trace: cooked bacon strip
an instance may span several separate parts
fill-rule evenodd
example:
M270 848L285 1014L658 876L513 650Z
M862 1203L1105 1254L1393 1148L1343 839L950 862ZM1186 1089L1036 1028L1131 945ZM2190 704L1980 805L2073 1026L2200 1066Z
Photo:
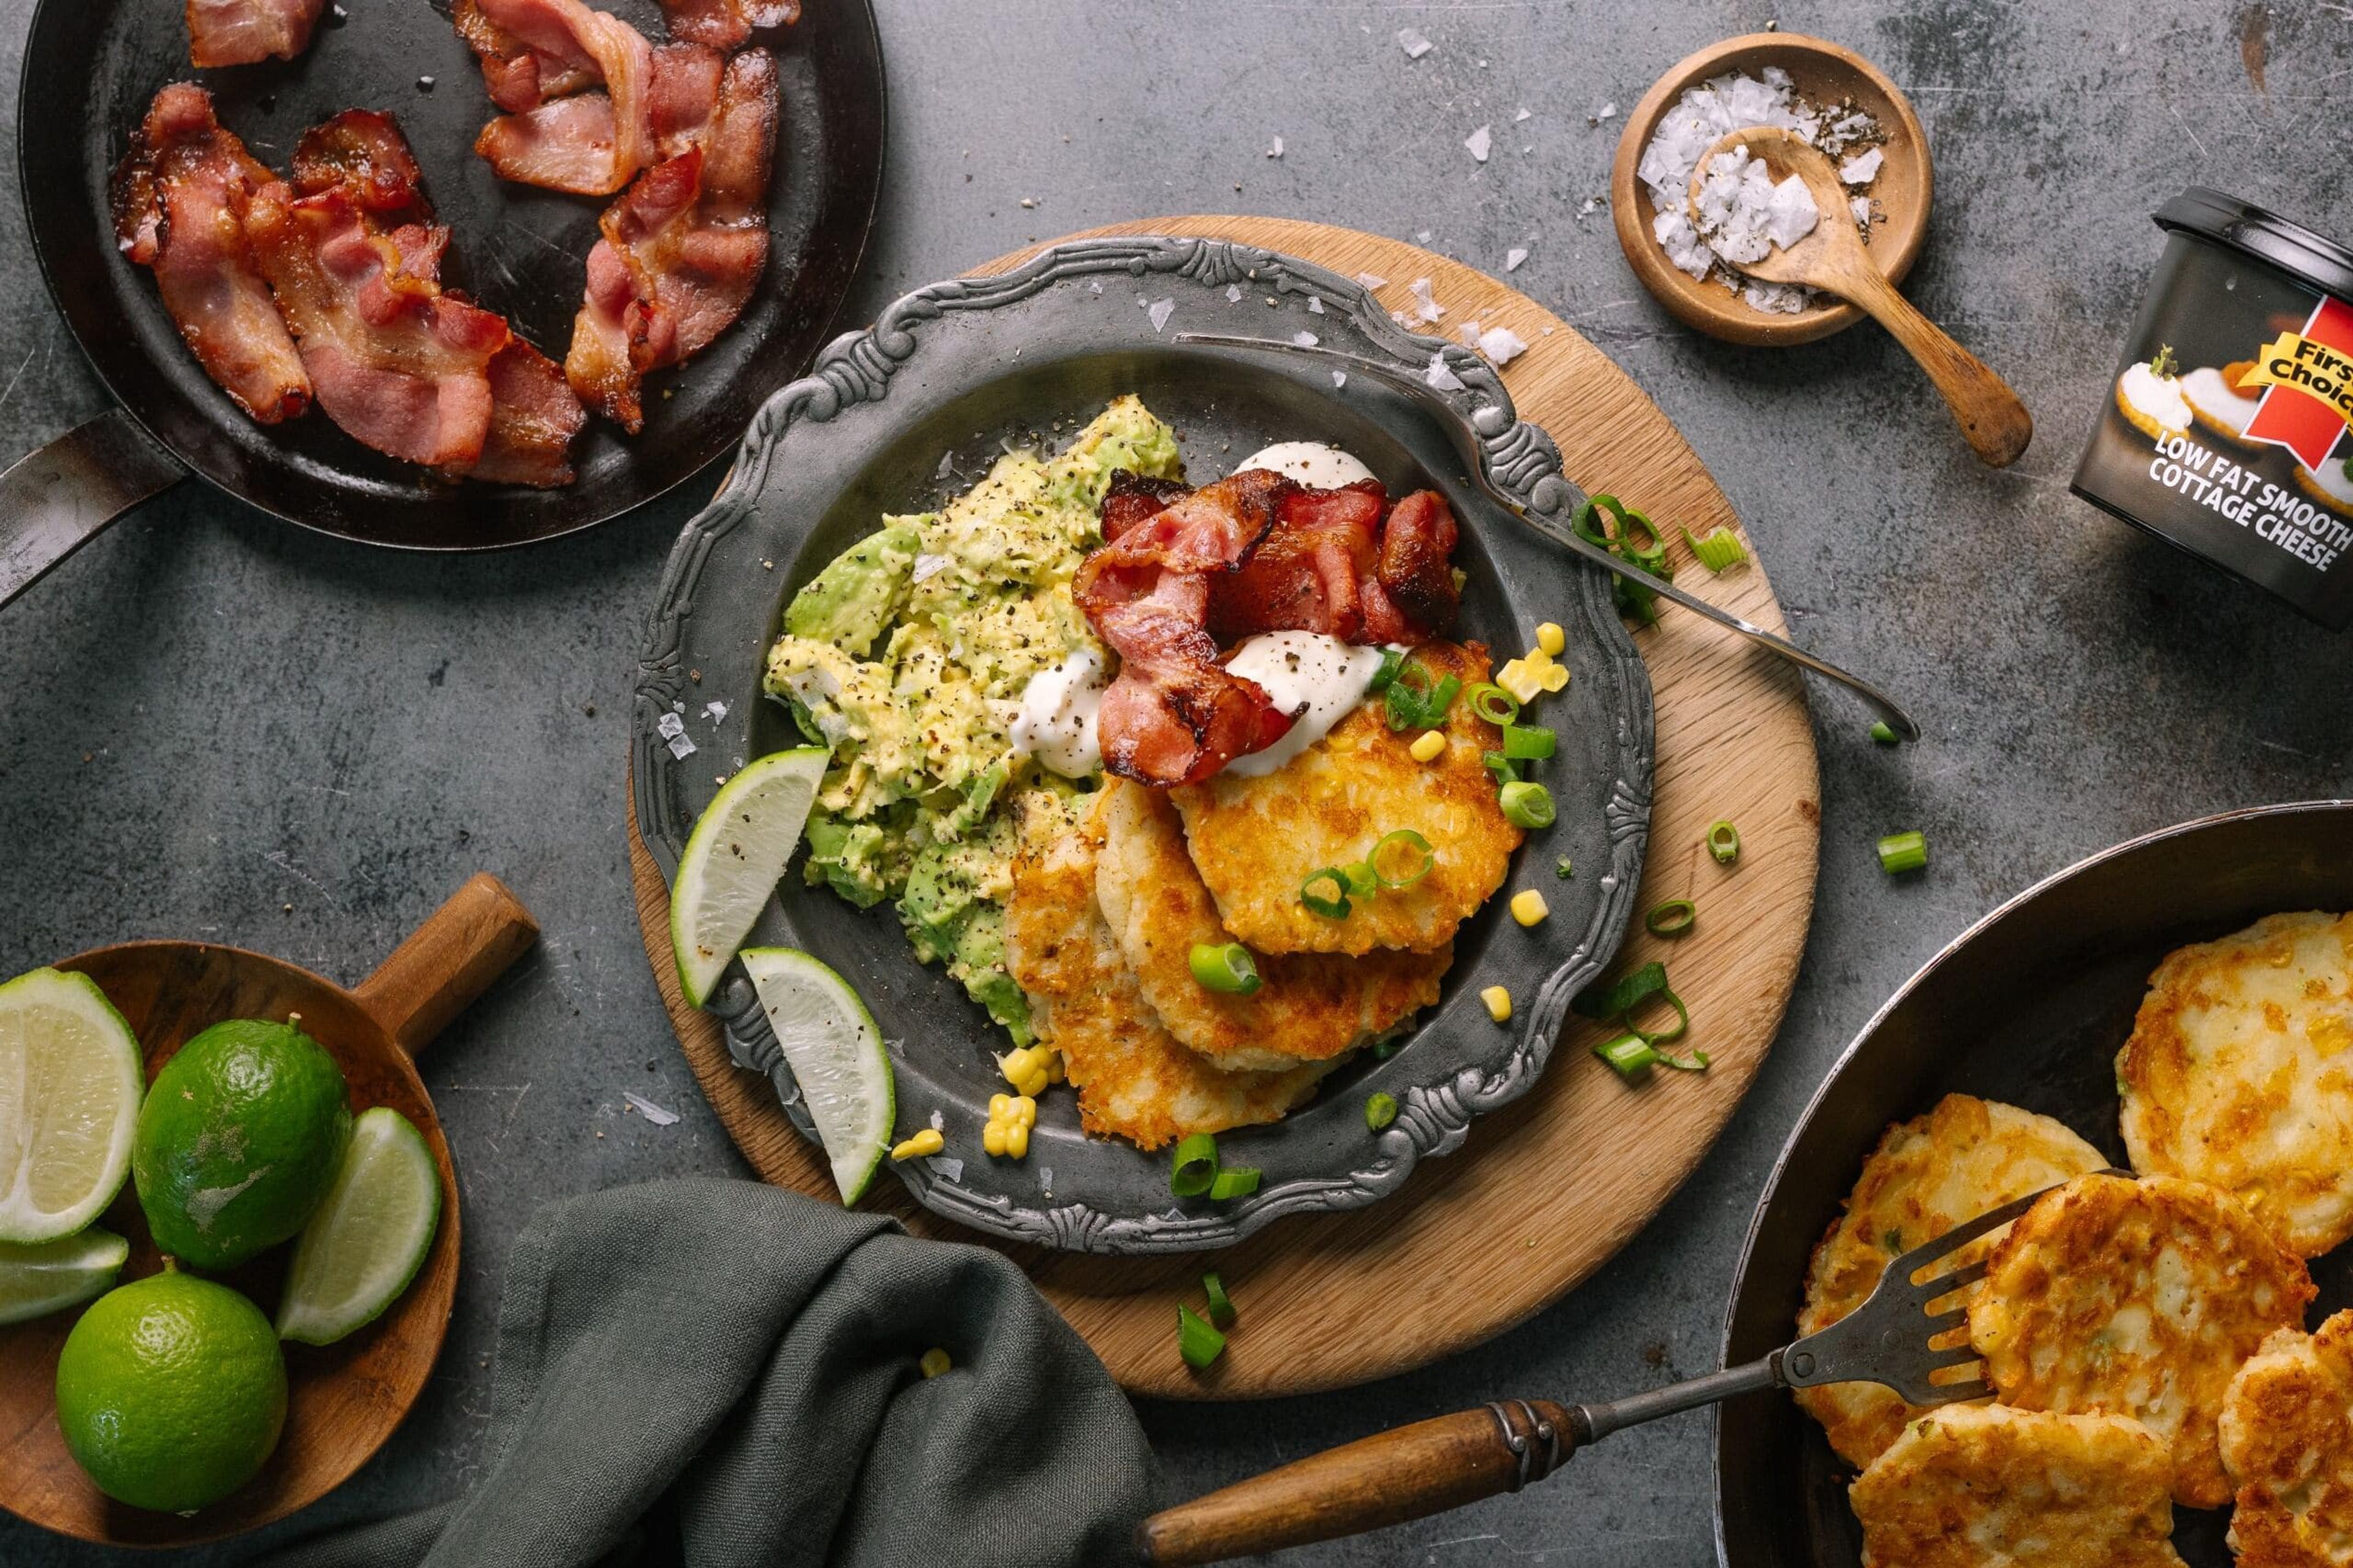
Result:
M487 373L493 400L491 424L482 455L468 472L472 479L546 488L570 484L575 476L569 461L569 447L586 419L586 411L565 381L562 367L524 340L517 336L490 362Z
M1413 640L1449 632L1459 612L1460 595L1451 557L1459 538L1459 526L1445 500L1433 490L1413 492L1397 503L1383 524L1375 581L1364 584L1367 639L1381 642Z
M485 9L485 0L457 0L451 17L460 37L476 52L491 100L504 110L521 112L596 84L602 79L596 60L582 45L573 31L574 13L560 5L498 5L501 21Z
M386 227L429 224L433 214L422 188L422 173L394 116L381 111L355 109L345 110L304 132L292 160L290 184L299 194L306 195L342 185L374 220Z
M1155 514L1191 491L1182 481L1153 479L1121 468L1113 472L1099 510L1101 533L1106 542L1116 540L1127 528Z
M311 405L312 384L250 252L245 226L251 194L273 178L215 118L210 95L193 84L180 83L161 89L113 178L112 202L120 245L132 260L153 268L164 304L206 373L247 413L266 425L301 416Z
M256 63L272 56L292 60L306 49L325 0L185 0L185 8L193 66L202 68Z
M1373 577L1387 494L1377 482L1368 480L1337 489L1299 489L1282 499L1274 527L1234 572L1218 582L1213 592L1209 627L1225 645L1261 632L1285 629L1313 631L1355 643L1386 639L1366 637L1365 597L1360 587Z
M765 267L767 247L765 197L774 144L777 85L775 60L764 50L750 48L728 60L702 142L647 171L600 220L603 237L588 256L584 300L565 363L566 377L583 400L634 433L642 427L641 379L650 371L681 362L705 347L743 311Z
M661 0L671 37L730 50L744 43L754 29L772 29L796 24L800 15L799 0Z
M1206 779L1236 756L1261 749L1282 736L1293 722L1259 685L1218 665L1219 644L1207 629L1213 581L1233 569L1271 529L1283 499L1298 489L1290 479L1253 469L1208 486L1122 528L1117 537L1086 557L1073 581L1071 592L1097 633L1122 659L1120 670L1103 698L1096 722L1107 769L1146 784L1173 785Z

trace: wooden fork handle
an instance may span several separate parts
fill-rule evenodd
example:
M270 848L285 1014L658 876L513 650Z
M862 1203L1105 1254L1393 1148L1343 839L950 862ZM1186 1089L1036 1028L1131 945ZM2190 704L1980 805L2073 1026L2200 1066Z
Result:
M1862 268L1842 284L1850 298L1881 322L1922 368L1943 395L1975 453L1990 467L2006 467L2025 452L2032 435L2032 417L2017 394L2001 377L1963 348L1913 305L1875 268Z
M416 1057L532 944L540 931L535 920L510 889L495 877L479 871L417 929L353 993L354 998L411 1057Z
M1356 1533L1425 1517L1478 1500L1514 1490L1543 1478L1568 1458L1577 1442L1568 1411L1549 1401L1515 1399L1402 1426L1305 1458L1151 1516L1139 1526L1138 1545L1147 1563L1168 1565L1207 1563Z

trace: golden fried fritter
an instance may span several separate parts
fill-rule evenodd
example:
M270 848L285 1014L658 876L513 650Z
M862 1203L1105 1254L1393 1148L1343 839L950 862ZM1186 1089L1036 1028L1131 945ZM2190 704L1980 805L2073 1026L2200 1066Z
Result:
M2000 1400L2029 1409L2130 1415L2147 1425L2171 1450L2174 1498L2190 1507L2219 1508L2232 1495L2217 1447L2216 1423L2230 1379L2274 1330L2299 1327L2315 1289L2304 1266L2237 1200L2219 1190L2174 1177L2087 1174L2046 1195L2015 1223L1992 1255L1989 1273L1969 1307L1970 1339Z
M2273 915L2228 938L2177 950L2156 969L2131 1036L2117 1058L2124 1137L2135 1169L2186 1176L2234 1193L2295 1252L2314 1258L2353 1237L2353 919L2315 911Z
M2170 1467L2164 1444L2135 1419L2105 1415L2054 1415L1982 1405L1945 1406L1915 1419L1850 1489L1850 1501L1863 1530L1863 1568L2183 1568L2171 1544Z
M1271 1073L1222 1070L1176 1042L1145 1003L1093 899L1102 827L1097 814L1046 842L1029 845L1014 868L1005 921L1008 968L1029 995L1032 1021L1040 1037L1059 1048L1077 1096L1083 1129L1092 1135L1122 1137L1148 1152L1191 1134L1271 1121L1311 1095L1328 1063Z
M2232 1380L2220 1415L2221 1461L2237 1489L2230 1541L2241 1568L2353 1568L2353 1310L2332 1315L2313 1335L2285 1329L2272 1335Z
M1220 945L1232 940L1189 857L1181 822L1164 792L1122 779L1106 784L1095 897L1147 1004L1174 1037L1219 1068L1275 1070L1333 1059L1393 1028L1435 1000L1452 956L1451 942L1428 953L1383 951L1357 958L1321 953L1257 955L1260 988L1249 996L1209 991L1191 973L1190 954L1195 944Z
M1925 1116L1890 1127L1867 1162L1844 1209L1812 1254L1799 1324L1801 1334L1818 1332L1858 1308L1878 1284L1888 1260L1991 1208L2104 1165L2099 1152L2060 1122L2011 1106L1949 1094ZM1834 1450L1857 1467L1871 1463L1920 1412L1890 1389L1871 1383L1820 1385L1797 1391L1798 1403L1823 1425ZM2003 1232L1998 1230L1961 1249L1944 1268L1967 1264L1989 1252ZM1957 1329L1933 1342L1940 1348L1964 1342L1967 1331ZM1957 1367L1950 1380L1966 1381L1973 1373Z
M1377 697L1351 713L1289 763L1261 778L1222 774L1169 792L1183 818L1191 855L1228 930L1256 953L1366 952L1386 947L1433 952L1447 946L1458 926L1496 890L1524 835L1503 816L1482 754L1500 746L1500 733L1458 697L1448 710L1446 752L1428 763L1414 761L1408 751L1420 731L1391 731ZM1402 828L1420 832L1436 856L1430 873L1410 887L1356 899L1346 919L1326 919L1300 902L1299 889L1317 870L1361 862L1382 836ZM1466 688L1489 677L1489 660L1482 646L1430 643L1411 656L1438 680L1452 674Z

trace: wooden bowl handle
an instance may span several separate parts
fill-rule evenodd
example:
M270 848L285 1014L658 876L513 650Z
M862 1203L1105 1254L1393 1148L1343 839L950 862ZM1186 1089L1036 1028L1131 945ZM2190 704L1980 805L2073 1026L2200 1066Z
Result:
M533 917L501 881L488 873L477 873L405 940L353 993L355 999L409 1056L417 1056L534 942L540 930Z
M1314 1455L1151 1516L1139 1526L1137 1542L1147 1563L1164 1565L1208 1563L1352 1534L1418 1519L1520 1488L1552 1472L1576 1447L1575 1428L1562 1405L1540 1400L1503 1402L1402 1426Z

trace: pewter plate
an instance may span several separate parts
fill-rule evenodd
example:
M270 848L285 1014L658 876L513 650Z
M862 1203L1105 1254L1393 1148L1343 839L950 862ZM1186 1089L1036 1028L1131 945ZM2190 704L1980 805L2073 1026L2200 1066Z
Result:
M2060 1120L2123 1167L2114 1065L2158 962L2177 946L2220 938L2274 911L2353 909L2353 801L2327 801L2242 810L2167 829L2107 850L2051 878L1984 918L1916 973L1852 1042L1785 1143L1745 1243L1727 1316L1725 1365L1755 1359L1792 1340L1809 1260L1888 1123L1925 1113L1947 1091L2004 1101ZM1785 1393L1738 1399L1715 1412L1716 1553L1724 1568L1858 1568L1862 1537L1846 1500L1854 1475ZM2191 1568L2230 1568L2226 1510L2175 1510L2174 1545ZM2353 1303L2353 1247L2311 1260L2319 1292L2309 1322Z
M1565 626L1572 685L1542 709L1561 746L1540 773L1559 803L1557 822L1525 845L1506 889L1541 887L1554 912L1533 931L1510 921L1501 894L1462 928L1441 1001L1387 1060L1363 1052L1282 1123L1220 1135L1223 1161L1264 1172L1255 1194L1226 1205L1170 1195L1167 1156L1082 1135L1070 1094L1049 1093L1026 1161L991 1161L978 1142L1007 1038L943 972L916 963L890 907L861 912L789 872L752 941L807 950L850 979L875 1013L897 1067L899 1137L943 1117L947 1154L891 1166L926 1207L996 1237L1075 1251L1144 1255L1226 1247L1282 1215L1356 1209L1398 1190L1422 1157L1457 1151L1477 1116L1519 1097L1544 1068L1571 997L1600 973L1619 947L1640 879L1651 802L1652 719L1650 680L1601 574L1476 495L1440 429L1394 390L1269 358L1173 344L1176 331L1316 335L1325 344L1423 371L1439 353L1464 385L1451 396L1481 434L1488 476L1532 510L1565 517L1578 500L1545 432L1519 420L1493 370L1470 351L1405 332L1357 284L1292 258L1217 240L1138 237L1074 242L1046 250L1007 275L942 282L902 297L871 331L842 337L755 416L728 483L676 543L648 629L633 707L634 808L642 837L667 876L718 780L753 757L800 742L786 710L761 693L763 659L792 593L887 512L919 512L969 487L1008 443L1058 444L1120 393L1134 392L1179 431L1190 477L1201 483L1272 439L1324 439L1359 455L1395 493L1426 484L1441 489L1466 526L1457 562L1468 574L1461 633L1511 657L1549 619ZM735 1061L769 1076L797 1127L812 1135L795 1083L739 965L712 998ZM1507 1027L1491 1021L1476 993L1500 982L1517 1002ZM1398 1121L1376 1135L1362 1109L1376 1090L1398 1099Z

